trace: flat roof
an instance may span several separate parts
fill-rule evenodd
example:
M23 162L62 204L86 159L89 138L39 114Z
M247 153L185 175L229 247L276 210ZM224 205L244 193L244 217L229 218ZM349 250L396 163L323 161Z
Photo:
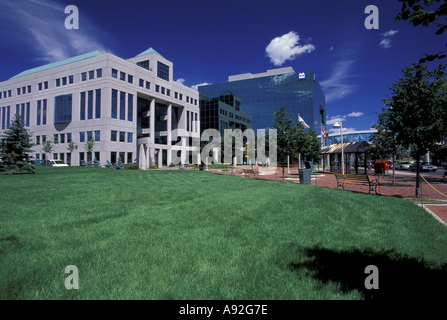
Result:
M296 71L291 67L283 67L285 68L270 69L263 73L251 74L253 73L247 73L236 75L229 76L228 80L229 82L234 81L250 79L263 77L275 75L285 74L289 73L293 73Z
M56 62L48 64L34 68L26 70L12 77L11 79L29 75L35 73L47 70L61 66L80 61L98 56L104 54L104 52L99 51L95 51L83 54L63 60Z

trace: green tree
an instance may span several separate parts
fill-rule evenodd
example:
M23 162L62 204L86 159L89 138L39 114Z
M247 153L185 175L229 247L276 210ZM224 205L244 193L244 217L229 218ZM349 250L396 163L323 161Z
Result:
M274 128L277 129L277 144L278 162L281 161L283 168L283 180L284 178L284 166L288 155L296 159L300 159L300 155L315 159L321 159L321 145L314 130L306 129L302 123L291 119L293 114L287 112L286 108L282 107L281 109L274 111L273 124Z
M445 65L441 64L433 70L428 70L428 67L423 63L418 62L406 67L403 71L403 76L399 80L388 86L392 92L384 99L383 118L384 128L395 134L396 144L410 150L417 163L416 178L416 196L418 196L419 184L420 162L422 156L428 151L434 148L447 134L446 124L447 114L447 86L445 76Z
M274 111L272 120L273 126L277 131L277 153L278 163L281 162L282 166L282 180L284 181L285 174L284 173L284 167L287 157L295 153L295 147L298 142L295 140L298 140L295 135L297 131L296 127L296 122L291 119L292 113L288 113L285 106L280 109Z
M16 115L10 125L5 131L3 137L2 135L0 144L1 152L1 160L12 169L12 173L15 173L17 169L21 171L26 171L32 173L34 173L31 168L29 161L30 161L30 154L33 144L31 141L32 134L24 127L22 119L20 115Z
M68 142L67 150L72 154L74 150L78 149L77 148L77 145L70 139ZM69 165L71 166L71 162Z
M42 150L44 153L45 154L51 154L54 149L54 144L52 140L46 140L42 142Z
M373 126L378 132L371 134L371 144L368 149L374 156L376 160L386 160L391 157L394 164L399 147L396 138L396 133L390 130L391 125L388 122L391 116L386 108L382 107L382 113L377 113L378 121ZM395 166L393 166L393 178L392 183L395 184Z
M93 139L90 140L85 142L84 146L82 147L86 150L87 154L87 160L89 165L91 165L92 161L93 161L92 157L93 149L94 151L95 140Z
M447 15L447 0L397 0L402 3L402 8L400 13L395 18L396 21L407 20L415 27L421 25L427 27L434 24L437 28L436 35L440 35L447 30L447 25L444 18L443 23L440 22L441 19ZM418 62L434 61L432 60L445 58L447 49L436 54L428 54Z

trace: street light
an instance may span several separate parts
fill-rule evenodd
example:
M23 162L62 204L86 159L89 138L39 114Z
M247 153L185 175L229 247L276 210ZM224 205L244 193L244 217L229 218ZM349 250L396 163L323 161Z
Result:
M344 176L344 157L343 140L343 135L342 122L338 122L333 125L334 128L340 128L341 140L341 150L342 160L341 158L342 166L342 173Z

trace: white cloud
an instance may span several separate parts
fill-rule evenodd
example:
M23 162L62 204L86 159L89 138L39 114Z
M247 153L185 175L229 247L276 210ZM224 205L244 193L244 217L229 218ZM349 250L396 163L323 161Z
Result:
M357 118L362 116L365 114L362 112L356 112L354 111L346 115L341 115L331 116L331 117L326 119L326 124L329 125L333 125L338 122L346 122L348 117L353 117ZM343 132L345 132L345 128L343 128Z
M364 113L362 112L353 112L347 115L349 117L360 117L364 115Z
M323 89L326 98L326 102L335 101L333 100L342 99L353 91L356 86L355 84L352 84L347 81L348 79L353 77L351 71L351 67L354 61L341 61L337 63L333 72L329 79L325 80L320 83Z
M96 50L110 51L107 47L100 42L111 37L99 29L80 12L80 24L79 29L66 30L64 23L64 19L69 16L64 12L65 6L53 1L29 0L31 1L17 1L11 2L3 1L0 7L2 14L2 18L0 22L0 29L4 29L2 25L14 25L14 32L9 34L5 31L1 32L2 39L17 37L22 44L31 48L35 48L40 54L37 60L42 60L48 62L53 62L65 59L80 54Z
M176 82L182 84L183 86L186 80L182 78L180 78L176 80Z
M327 50L330 52L334 50L334 47L332 46Z
M276 66L280 66L288 60L294 60L296 57L305 53L309 53L315 50L315 46L311 44L302 45L304 46L299 45L299 35L293 31L290 32L279 37L274 38L265 49L267 55L272 63Z
M195 84L197 85L192 85L191 88L195 90L198 90L198 87L201 86L208 85L212 83L202 82L204 83Z
M379 45L383 48L386 49L391 48L392 39L391 38L398 33L398 30L390 30L381 34L382 39Z

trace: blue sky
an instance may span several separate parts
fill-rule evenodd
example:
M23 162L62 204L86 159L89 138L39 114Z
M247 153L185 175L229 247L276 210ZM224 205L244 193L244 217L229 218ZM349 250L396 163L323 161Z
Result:
M434 28L414 27L406 22L393 20L401 7L397 0L317 0L313 1L295 0L277 0L273 1L255 0L190 0L186 1L170 0L130 0L124 1L86 0L1 0L0 5L0 20L1 58L0 81L6 80L24 70L94 50L103 50L124 58L131 58L151 46L174 64L174 79L188 86L194 87L200 84L226 82L229 75L251 72L260 73L273 68L292 66L297 72L313 69L326 96L327 104L327 128L329 132L339 132L331 126L341 119L345 131L370 129L377 119L376 113L383 104L382 99L390 92L387 86L398 79L405 65L417 60L425 54L443 51L447 36L436 36ZM64 11L67 5L76 5L79 10L79 29L66 30L64 22L68 15ZM379 11L379 29L366 29L364 23L369 14L365 14L365 8L369 5L375 5Z

